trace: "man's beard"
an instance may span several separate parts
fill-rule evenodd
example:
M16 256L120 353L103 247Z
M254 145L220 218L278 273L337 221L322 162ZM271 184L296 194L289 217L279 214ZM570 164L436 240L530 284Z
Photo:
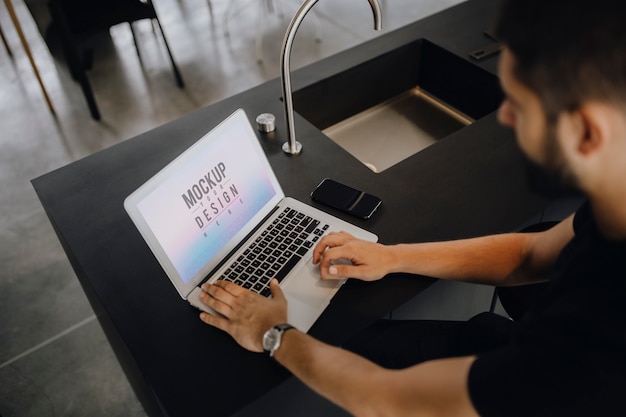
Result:
M531 190L536 193L545 197L554 198L568 197L578 195L581 193L576 184L576 180L564 164L561 152L556 137L556 130L554 126L548 126L546 136L544 143L544 163L540 164L532 160L524 154L523 160L528 184Z

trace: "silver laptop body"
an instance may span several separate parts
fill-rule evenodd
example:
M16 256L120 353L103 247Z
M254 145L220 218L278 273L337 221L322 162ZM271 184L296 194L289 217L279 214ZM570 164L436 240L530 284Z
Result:
M213 282L219 279L227 279L264 295L268 295L267 282L274 277L278 278L289 302L289 322L307 332L324 310L343 281L321 281L318 268L311 263L313 246L322 236L332 231L346 231L362 239L376 241L377 237L371 233L299 201L285 196L245 112L240 108L145 183L125 200L124 207L181 297L197 308L216 314L199 301L200 286L204 281Z

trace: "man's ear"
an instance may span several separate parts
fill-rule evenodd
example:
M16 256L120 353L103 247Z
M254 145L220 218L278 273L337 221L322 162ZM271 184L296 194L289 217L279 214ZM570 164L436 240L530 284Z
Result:
M570 113L572 126L577 138L577 143L578 150L582 155L587 156L599 150L603 147L610 136L611 125L609 119L609 114L607 111L606 106L600 103L592 102L588 102L580 107L576 110Z

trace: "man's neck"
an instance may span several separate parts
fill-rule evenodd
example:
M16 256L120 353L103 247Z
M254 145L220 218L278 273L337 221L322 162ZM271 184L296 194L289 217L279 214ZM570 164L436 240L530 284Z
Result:
M604 199L590 197L590 201L594 217L603 236L610 240L617 241L626 241L626 192L619 196L624 198L618 198L614 194L612 198Z

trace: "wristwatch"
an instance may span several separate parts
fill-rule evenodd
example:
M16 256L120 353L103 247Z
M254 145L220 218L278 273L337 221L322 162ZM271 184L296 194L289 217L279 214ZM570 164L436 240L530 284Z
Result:
M273 357L277 349L280 347L283 333L291 329L296 328L288 323L283 324L277 325L271 328L264 334L263 339L263 347L264 351L269 352L269 356Z

